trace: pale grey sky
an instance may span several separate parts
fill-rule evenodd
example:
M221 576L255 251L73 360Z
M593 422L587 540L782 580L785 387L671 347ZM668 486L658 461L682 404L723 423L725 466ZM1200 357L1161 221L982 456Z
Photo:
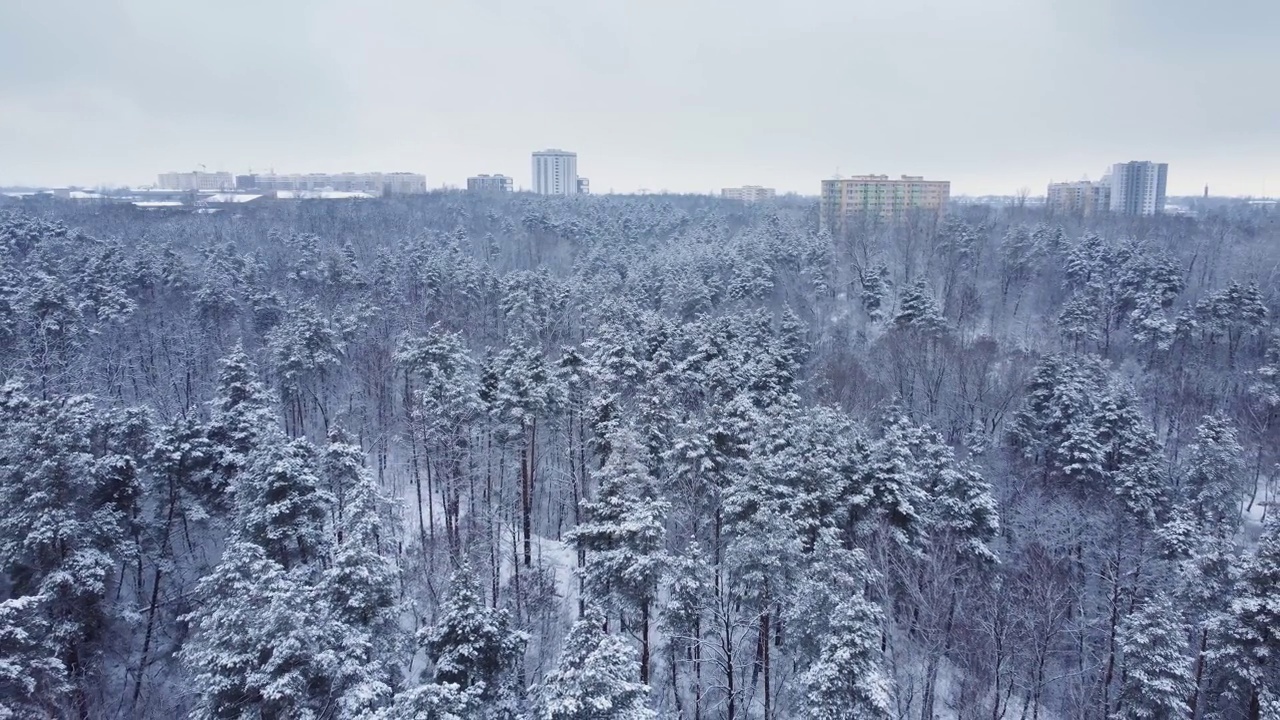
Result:
M914 173L952 181L954 194L1012 193L1024 185L1039 195L1048 181L1098 177L1109 163L1140 158L1169 162L1171 194L1198 193L1207 181L1216 194L1280 194L1280 3L1275 0L856 0L620 1L602 0L38 0L0 0L0 184L147 184L161 171L195 169L319 171L409 170L427 174L429 186L462 185L471 173L506 173L528 187L531 150L553 147L574 150L594 192L647 190L706 191L727 185L758 184L815 194L820 179L835 173Z

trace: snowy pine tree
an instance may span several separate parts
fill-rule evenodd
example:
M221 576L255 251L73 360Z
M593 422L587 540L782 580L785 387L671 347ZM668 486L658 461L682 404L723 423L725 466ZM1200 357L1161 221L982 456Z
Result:
M799 678L805 689L804 717L814 720L842 720L848 718L886 719L890 717L889 682L882 669L880 626L881 618L878 608L861 596L860 588L843 588L827 590L833 593L826 602L829 606L827 614L809 617L810 622L821 622L822 626L819 632L809 631L817 643L817 654ZM829 580L822 578L817 581L825 585ZM805 597L803 588L799 597Z
M219 362L218 384L211 410L211 421L208 435L216 456L215 492L226 498L215 498L229 505L231 501L230 494L237 475L248 467L253 455L271 433L280 429L272 408L274 402L257 378L253 365L241 347L237 346L231 355Z
M648 687L632 679L635 660L632 648L619 636L605 634L602 628L605 622L603 614L595 609L589 609L573 626L564 642L562 653L556 667L542 682L537 720L653 720L658 716L646 706Z
M39 400L27 397L18 383L10 382L0 388L0 567L7 613L18 622L9 639L37 676L45 679L32 687L33 691L56 689L63 681L52 674L60 666L71 684L66 694L23 698L25 702L59 709L55 712L84 716L90 712L87 688L101 670L99 663L111 611L107 599L108 588L114 586L118 555L128 547L127 525L136 510L137 479L131 472L137 461L128 457L99 457L93 447L96 413L88 398Z
M1261 720L1272 715L1262 713L1266 707L1269 714L1280 702L1280 598L1276 591L1280 586L1280 521L1271 518L1252 556L1244 567L1240 585L1227 613L1219 621L1222 644L1209 653L1209 658L1226 671L1237 697L1247 709L1245 717L1249 720Z
M882 668L880 629L882 620L880 610L864 597L865 589L875 578L862 551L846 549L838 530L830 529L822 533L787 603L784 617L802 673L799 678L804 697L795 699L795 707L804 708L803 717L831 720L838 718L888 718L890 705L890 683Z
M991 485L969 464L958 460L936 432L926 428L922 432L916 454L918 463L924 476L923 483L927 498L924 511L934 548L953 550L963 557L984 564L995 562L996 556L990 546L999 532L999 516Z
M919 445L921 430L910 422L900 408L894 407L890 411L882 430L882 436L875 442L862 484L869 491L871 508L884 518L885 526L896 543L903 547L915 547L926 530L921 516L926 504L926 496L922 487L923 478L912 454L912 448Z
M286 717L316 717L329 702L330 682L321 670L329 660L330 642L322 599L309 589L302 569L290 572L255 543L235 537L227 547L217 568L199 583L196 596L201 600L188 618L194 634L180 652L199 694L192 716L195 720L233 718Z
M1180 616L1170 598L1164 595L1156 595L1148 599L1122 620L1117 641L1124 659L1120 693L1116 709L1112 714L1113 720L1174 720L1186 716L1187 700L1192 690L1191 668L1186 652L1186 635Z
M582 571L584 595L614 611L631 616L630 624L642 635L641 679L648 679L649 626L658 584L665 562L665 528L663 520L671 506L660 498L657 487L645 463L646 453L634 431L621 427L609 434L608 441L611 450L603 466L596 474L598 489L594 499L582 502L582 522L566 536L566 542L586 553L586 564Z
M314 470L317 459L317 449L306 439L287 441L279 433L267 436L234 487L236 502L236 532L243 541L255 543L266 551L270 557L287 569L314 562L327 553L331 541L326 532L326 523L333 500L332 495L323 488Z
M893 321L896 328L918 332L927 335L938 335L948 331L948 325L931 294L927 282L921 280L904 290L899 301L899 310Z
M358 447L343 442L341 433L334 430L324 455L324 473L341 509L332 565L325 572L324 581L336 634L335 667L332 671L343 715L355 717L361 712L379 707L389 700L400 679L397 654L401 649L397 589L399 572L392 560L380 553L380 538L391 529L380 526L378 511L379 499L375 482L370 472L358 462L362 455Z
M59 658L59 649L52 637L46 608L40 595L25 595L0 601L0 720L24 720L28 718L55 717L60 713L60 699L66 697L70 689L66 667Z
M1231 536L1240 525L1240 501L1243 495L1244 452L1237 440L1235 429L1227 418L1220 414L1206 416L1196 430L1195 441L1189 449L1185 481L1184 494L1192 515L1204 529L1222 536Z
M420 631L418 640L432 662L430 682L440 686L455 686L463 693L473 692L485 718L510 718L517 712L519 689L515 681L515 672L529 637L525 633L512 629L508 611L486 607L470 568L464 565L453 574L448 595L440 608L437 623Z

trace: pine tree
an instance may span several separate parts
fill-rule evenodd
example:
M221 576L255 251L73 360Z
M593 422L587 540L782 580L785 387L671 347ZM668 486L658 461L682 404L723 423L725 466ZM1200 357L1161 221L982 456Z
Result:
M486 718L510 717L515 712L518 695L514 674L528 640L527 634L511 629L508 611L486 607L470 568L464 565L454 573L448 595L440 608L437 623L420 631L419 641L433 664L429 681L437 685L454 685L463 693L474 691Z
M37 595L26 595L0 601L0 720L11 720L57 716L59 712L58 699L66 696L70 689L65 665L59 658L59 650L52 639L46 608L42 606L42 597Z
M228 500L222 490L216 487L214 477L215 450L208 436L208 428L191 415L160 430L147 460L143 486L145 499L155 501L142 503L151 511L141 519L140 545L143 556L151 561L149 600L146 605L142 647L138 665L142 669L156 664L155 672L140 671L133 683L131 708L136 710L145 686L149 688L173 669L170 663L154 663L153 658L160 645L159 639L166 622L174 619L169 608L162 608L161 599L176 586L180 592L189 588L186 583L207 571L206 560L201 553L183 552L182 537L201 536L211 528L224 532L229 519L220 512Z
M805 717L815 720L842 720L848 718L886 719L890 717L889 682L882 669L881 642L881 615L879 609L863 597L864 588L872 580L861 552L845 550L834 531L826 531L813 555L813 562L797 587L789 615L802 655L811 660L799 679L805 690Z
M88 398L80 397L44 401L27 398L19 384L11 381L0 388L0 573L5 579L6 599L17 602L8 608L11 613L39 612L21 621L25 632L48 628L41 644L48 657L31 658L35 672L47 673L59 663L72 680L71 693L60 698L47 697L42 700L69 714L85 715L90 712L86 689L99 670L103 638L111 611L105 599L119 558L128 547L127 522L134 515L137 480L129 471L137 462L131 458L108 458L95 453L92 443L97 417Z
M328 421L327 396L328 378L342 362L346 349L342 331L331 319L322 317L314 302L308 302L292 309L284 320L270 332L268 340L275 375L278 379L281 396L286 412L288 432L301 437L305 432L308 399L320 414L327 430Z
M566 542L586 553L586 565L583 569L583 590L586 596L612 610L637 614L642 639L641 678L647 681L649 634L652 607L665 561L665 532L664 519L671 506L661 499L654 481L645 463L646 454L635 432L627 427L611 431L608 442L611 449L603 467L597 472L598 490L594 500L582 502L582 522L567 535Z
M1126 384L1113 382L1097 407L1096 436L1103 449L1103 479L1131 517L1144 527L1153 527L1168 515L1169 491L1162 468L1163 460L1160 447L1154 433L1138 408L1138 401L1132 388Z
M676 383L673 350L675 331L669 322L655 314L645 314L643 327L644 343L641 367L643 382L636 392L635 405L636 428L647 452L645 463L651 475L657 478L665 477L663 452L669 447L672 434L677 423Z
M927 501L922 486L923 479L911 450L920 444L920 429L912 424L900 408L894 407L890 411L883 427L881 436L874 444L863 482L863 486L869 494L869 501L872 511L882 515L892 538L902 547L916 547L925 530L922 514Z
M497 381L491 409L506 435L518 439L520 444L521 515L523 548L523 563L526 568L532 567L533 553L533 511L537 486L535 452L537 445L539 422L562 404L565 390L560 384L540 351L522 338L512 347L499 354L494 363Z
M1184 494L1192 515L1204 529L1219 535L1230 536L1239 526L1244 466L1243 453L1230 420L1221 414L1206 416L1196 431L1195 441L1189 449Z
M1253 374L1254 383L1250 387L1251 394L1256 397L1267 413L1266 417L1272 418L1276 413L1280 413L1280 328L1273 331L1267 346L1263 363Z
M392 705L366 716L372 720L473 720L484 715L486 708L480 696L484 686L474 686L465 690L454 684L426 683L397 694Z
M939 335L948 331L948 325L932 296L925 280L920 280L904 291L899 302L899 311L893 321L896 328L903 330L911 330L927 335Z
M26 341L26 355L32 362L31 372L37 378L42 397L72 385L67 375L74 357L77 343L83 331L84 321L80 314L75 296L59 276L44 269L31 267L19 300L22 310L23 325L19 333Z
M79 301L81 315L85 320L95 324L122 323L136 308L136 303L127 293L127 273L124 260L124 251L118 241L105 241L92 248L74 280L74 291Z
M933 546L938 549L953 548L961 556L982 564L993 563L996 557L990 546L999 532L999 516L991 485L970 465L957 459L935 431L926 428L921 435L920 446L916 449L917 461L924 476L923 488L928 498L924 510Z
M860 718L887 718L889 711L889 683L881 667L880 634L881 617L878 608L863 597L864 589L873 579L862 551L845 549L836 531L828 530L823 533L795 590L786 615L798 656L807 667L799 678L806 694L799 704L806 709L805 717L827 719L855 717Z
M1176 333L1176 323L1167 317L1159 295L1151 293L1144 293L1138 297L1129 319L1135 342L1148 348L1148 352L1153 355L1155 351L1166 351L1171 347Z
M278 423L272 410L273 400L258 380L252 364L242 348L238 345L231 354L219 362L218 385L212 405L211 420L208 436L216 455L215 494L227 495L220 502L230 505L232 488L237 476L249 466L253 455L273 431L278 432Z
M9 353L15 350L20 339L18 334L20 317L22 288L18 270L14 263L9 248L0 245L0 357L9 357Z
M1016 290L1019 297L1026 284L1034 275L1048 249L1042 238L1042 233L1029 231L1026 226L1020 225L1008 230L1003 236L999 247L1001 287L1001 298L1007 300L1010 293ZM1018 306L1015 299L1015 314Z
M1118 643L1125 662L1117 706L1112 716L1115 720L1173 720L1185 717L1187 712L1187 699L1192 693L1191 667L1185 651L1186 635L1181 618L1170 599L1162 594L1148 599L1121 621L1118 634Z
M858 278L862 288L860 299L863 308L871 322L876 323L884 318L884 302L889 292L889 269L881 265L877 265L867 268L859 269Z
M1050 481L1061 483L1074 493L1085 495L1102 490L1106 452L1100 433L1099 401L1107 396L1107 373L1101 361L1093 355L1050 355L1041 359L1033 372L1023 406L1015 416L1009 438L1026 458L1042 467Z
M191 717L201 719L276 717L312 717L326 702L330 682L321 669L330 656L329 625L321 598L309 589L302 568L291 573L267 554L263 547L236 536L227 547L217 568L197 585L198 608L184 619L193 626L194 634L181 649L181 657L192 673L193 686L200 694Z
M1275 590L1280 587L1280 522L1271 517L1253 555L1243 570L1241 582L1227 614L1219 621L1223 644L1210 652L1208 657L1226 671L1234 688L1245 705L1247 720L1262 720L1263 710L1280 702L1277 690L1280 686L1280 598Z
M484 413L479 373L459 333L446 333L437 326L424 338L402 338L396 357L414 383L411 413L411 433L420 434L426 449L425 460L438 478L445 512L446 532L455 551L461 543L460 532L461 499L464 486L465 467L470 451L472 424Z
M335 429L325 453L324 472L332 493L340 498L339 529L332 565L325 573L324 581L337 632L334 675L343 715L353 716L384 704L400 681L396 654L400 650L397 592L398 570L392 561L379 553L380 537L384 531L379 522L377 489L372 475L357 460L361 455L359 448L342 442L342 434Z
M316 448L304 438L286 442L282 435L266 436L263 445L239 478L234 488L236 503L236 531L241 539L257 544L275 561L287 569L311 563L327 553L330 542L325 529L333 498L313 471L317 458Z
M556 667L543 681L537 717L541 720L653 720L658 716L646 706L647 686L631 679L635 660L632 649L618 636L605 634L602 630L605 620L601 611L592 608L573 624Z

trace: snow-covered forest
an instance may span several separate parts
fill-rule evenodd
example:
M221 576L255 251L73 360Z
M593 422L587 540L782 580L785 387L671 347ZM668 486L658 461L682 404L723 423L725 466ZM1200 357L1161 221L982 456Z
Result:
M147 213L128 206L11 202L0 222L0 718L539 719L1257 720L1280 717L1280 249L1280 216L1240 211L1140 220L1051 218L1032 208L959 208L942 221L870 224L834 238L818 231L816 203L792 199L754 206L702 197L489 197L443 192L366 201L278 203L214 214Z

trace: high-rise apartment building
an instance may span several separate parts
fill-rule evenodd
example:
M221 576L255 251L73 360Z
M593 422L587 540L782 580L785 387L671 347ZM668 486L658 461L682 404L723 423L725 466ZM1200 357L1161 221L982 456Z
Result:
M513 192L513 178L499 174L492 175L484 174L480 175L469 177L467 181L467 187L468 191L479 192Z
M1107 182L1078 181L1080 182L1049 183L1046 198L1046 205L1049 211L1055 214L1091 216L1109 210L1111 197L1111 185Z
M555 149L542 150L532 153L533 189L535 193L546 195L572 195L577 193L579 189L576 153Z
M1133 161L1112 165L1110 177L1110 210L1114 213L1136 216L1148 216L1162 213L1165 206L1168 165L1164 163L1155 163L1147 161Z
M235 180L230 172L211 172L193 171L191 172L171 172L158 175L157 188L169 190L196 191L217 191L235 188Z
M776 189L757 186L741 186L743 187L723 188L721 192L721 197L727 199L737 200L750 203L776 198Z
M877 218L887 221L901 220L913 213L942 214L950 197L950 181L927 181L921 176L902 175L899 179L891 179L886 175L862 175L823 180L820 201L820 226L831 232L840 232L855 218Z

